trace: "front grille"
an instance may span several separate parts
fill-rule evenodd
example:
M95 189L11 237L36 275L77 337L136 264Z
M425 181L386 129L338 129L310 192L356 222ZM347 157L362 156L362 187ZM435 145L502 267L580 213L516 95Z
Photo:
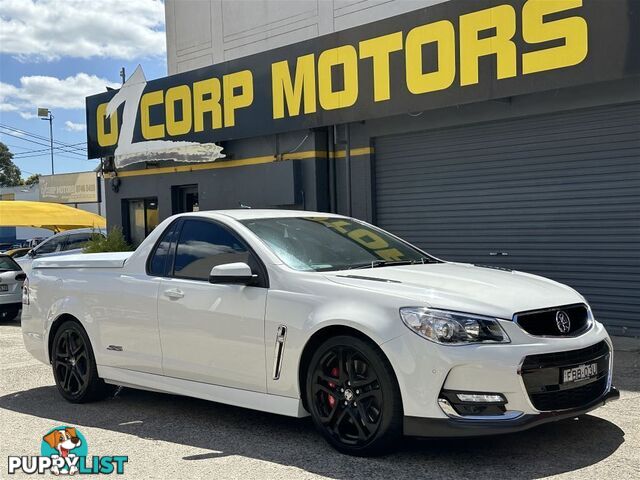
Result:
M541 411L560 410L576 408L586 405L599 397L604 393L607 382L607 377L605 376L594 382L579 387L556 392L552 392L535 394L530 395L531 401L535 408Z
M610 353L609 346L604 340L594 345L582 349L555 353L531 355L525 358L521 368L521 372L526 389L533 406L540 411L562 410L582 407L594 401L604 394L608 383ZM563 369L596 362L598 372L596 377L588 380L563 384L561 378Z
M514 321L523 329L531 335L542 336L576 336L588 329L591 323L590 316L587 306L583 304L577 304L541 310L517 313L514 317ZM570 323L568 330L561 330L557 318L558 312L563 312L568 316Z

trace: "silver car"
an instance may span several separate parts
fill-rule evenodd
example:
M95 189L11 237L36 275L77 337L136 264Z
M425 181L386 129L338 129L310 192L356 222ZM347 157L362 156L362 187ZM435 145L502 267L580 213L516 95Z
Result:
M34 259L52 256L69 254L80 253L90 239L95 235L99 235L106 236L106 229L84 228L81 229L77 229L65 231L52 236L45 240L34 248L25 256L17 259L18 265L28 274L31 269L31 265Z
M15 261L9 256L4 254L0 254L0 321L11 320L15 319L19 314L22 304L22 288L26 275Z

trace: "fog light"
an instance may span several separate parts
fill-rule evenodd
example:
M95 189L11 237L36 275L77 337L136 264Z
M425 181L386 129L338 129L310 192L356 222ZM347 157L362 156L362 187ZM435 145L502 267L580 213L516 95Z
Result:
M506 399L500 394L482 394L460 393L455 394L459 400L463 402L491 403L505 403Z

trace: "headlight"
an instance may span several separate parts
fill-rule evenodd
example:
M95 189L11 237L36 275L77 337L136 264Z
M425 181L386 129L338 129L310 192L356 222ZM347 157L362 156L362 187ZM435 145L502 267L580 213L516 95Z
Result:
M511 341L495 318L428 308L424 307L406 307L400 309L400 315L406 326L419 335L433 342L446 345L457 345L473 343L507 343Z

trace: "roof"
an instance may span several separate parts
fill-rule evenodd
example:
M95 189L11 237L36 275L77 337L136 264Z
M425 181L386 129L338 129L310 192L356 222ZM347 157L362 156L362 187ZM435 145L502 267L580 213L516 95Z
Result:
M245 220L265 218L312 217L343 217L340 215L323 212L297 210L275 209L244 209L239 209L217 210L202 211L190 213L185 215L204 216L209 216L213 218L219 215L223 215L238 220Z

